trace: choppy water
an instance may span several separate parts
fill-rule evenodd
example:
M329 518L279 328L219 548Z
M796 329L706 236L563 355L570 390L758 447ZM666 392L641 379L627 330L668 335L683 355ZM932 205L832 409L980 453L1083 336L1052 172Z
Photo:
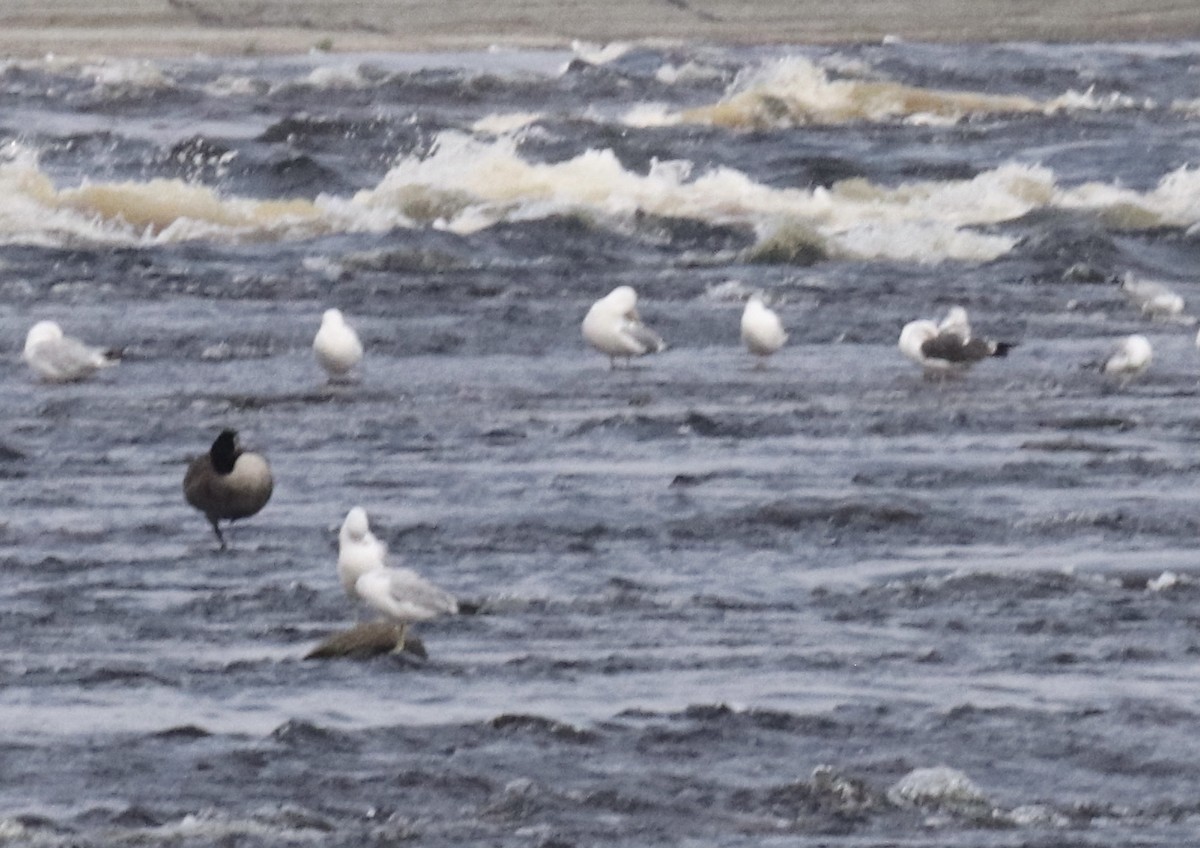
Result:
M1200 303L1200 56L1195 45L938 47L896 44L833 50L727 50L698 47L90 64L53 59L0 65L0 324L8 353L0 363L0 843L46 845L848 845L1181 845L1200 832L1200 584L1195 577L1200 369L1192 322L1143 319L1110 279L1127 271L1164 280ZM397 556L482 609L421 627L430 661L304 662L311 646L355 618L334 577L336 527L351 505L363 503ZM261 515L234 527L226 554L179 493L184 464L229 425L272 460L277 492ZM1012 354L942 386L924 382L894 347L901 324L965 303L979 332L1021 343ZM672 349L635 369L617 372L583 346L577 326L590 301L628 283ZM40 386L18 360L25 329L47 317L92 342L125 348L124 364L83 385ZM324 387L309 350L322 309L345 310L369 347L361 383ZM743 296L759 287L775 296L792 339L766 370L754 370L736 335ZM1152 369L1124 390L1103 383L1095 367L1118 337L1139 331L1156 346Z

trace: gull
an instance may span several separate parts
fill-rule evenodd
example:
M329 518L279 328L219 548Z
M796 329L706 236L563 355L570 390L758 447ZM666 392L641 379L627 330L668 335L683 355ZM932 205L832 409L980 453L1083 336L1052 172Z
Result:
M340 310L331 307L323 313L321 325L314 338L313 349L318 363L326 373L330 380L337 380L342 378L362 360L363 348L357 333L346 321Z
M1183 298L1164 283L1154 280L1135 278L1132 272L1125 272L1121 282L1121 290L1128 298L1146 317L1167 319L1176 318L1183 313L1185 303Z
M444 614L457 614L460 608L454 597L408 568L383 567L367 571L355 582L355 590L358 597L370 607L398 626L397 642L394 653L403 652L409 625L414 622L426 621Z
M760 362L780 349L786 341L788 337L777 314L765 304L761 294L754 294L748 300L741 319L741 337L748 350L760 358Z
M637 295L631 286L619 286L591 306L582 323L582 331L585 338L593 347L610 357L610 366L615 367L618 359L625 359L665 350L666 345L660 336L642 323L636 309Z
M1122 388L1146 370L1152 359L1152 347L1148 339L1142 335L1135 334L1122 339L1101 366L1102 374L1119 379Z
M356 599L355 583L366 572L386 566L387 548L385 544L374 536L370 529L367 514L361 506L355 506L347 514L339 532L339 553L337 563L337 574L344 590L349 597Z
M349 510L339 533L339 555L337 563L337 573L343 588L350 597L363 602L399 627L395 652L403 651L409 623L431 619L441 614L456 614L459 610L457 601L453 596L429 582L411 569L387 566L387 547L370 532L367 515L363 507L357 506Z
M101 368L116 365L120 353L88 345L75 338L65 336L59 325L52 321L39 321L28 331L23 352L23 359L38 376L46 382L63 383L85 379Z
M184 477L183 490L187 503L206 515L223 550L227 547L218 522L223 519L233 521L254 515L268 502L273 490L273 480L269 465L262 455L242 450L236 430L224 429L215 439L209 451L191 462Z
M962 373L978 362L989 357L1005 357L1015 343L972 337L969 319L965 307L953 306L940 324L928 319L918 319L906 324L902 330L898 344L900 351L908 358L922 367L926 377Z

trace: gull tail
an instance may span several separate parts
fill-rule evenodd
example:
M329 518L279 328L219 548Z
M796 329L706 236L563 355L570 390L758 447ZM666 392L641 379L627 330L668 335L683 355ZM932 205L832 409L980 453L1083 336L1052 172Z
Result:
M1006 357L1010 350L1018 346L1018 343L1012 342L994 342L994 348L989 355L995 357Z

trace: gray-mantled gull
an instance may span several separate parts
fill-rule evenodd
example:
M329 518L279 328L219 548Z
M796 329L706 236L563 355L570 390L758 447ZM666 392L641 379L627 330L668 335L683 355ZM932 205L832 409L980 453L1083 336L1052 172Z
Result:
M1146 317L1167 319L1176 318L1182 314L1185 306L1184 299L1163 282L1147 279L1138 279L1130 272L1125 272L1121 282L1121 290L1126 296Z
M1152 346L1145 336L1137 334L1123 338L1104 362L1101 368L1104 375L1118 379L1122 387L1145 371L1152 361Z
M369 570L360 576L355 584L356 595L366 604L400 627L395 652L403 651L408 628L411 623L429 620L443 614L458 614L459 608L456 599L450 594L431 583L411 569L384 567Z
M659 352L667 347L659 335L643 324L636 310L637 294L631 286L620 286L593 304L582 322L582 331L585 338L593 347L610 357L610 364L615 367L617 360Z
M102 368L117 364L118 358L117 353L88 345L77 339L65 335L58 324L52 321L39 321L28 332L23 351L23 359L40 378L48 382L61 383L82 380Z

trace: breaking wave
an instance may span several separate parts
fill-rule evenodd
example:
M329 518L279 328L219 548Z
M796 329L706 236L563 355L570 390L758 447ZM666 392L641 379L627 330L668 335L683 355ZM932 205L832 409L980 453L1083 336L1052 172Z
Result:
M508 135L486 138L445 130L427 153L402 156L375 186L348 197L257 199L224 195L213 187L178 179L91 183L59 189L39 166L36 151L12 142L0 160L0 242L57 245L79 243L158 244L200 239L246 242L294 239L339 232L380 232L397 227L431 227L469 235L502 222L536 221L557 215L579 215L599 226L627 231L641 215L747 228L759 237L751 259L788 262L802 256L922 262L992 260L1013 249L1016 235L982 230L1048 207L1095 214L1106 226L1124 230L1191 226L1200 221L1200 170L1184 167L1168 174L1148 192L1100 182L1061 187L1050 168L1008 162L967 179L919 180L886 186L863 178L846 179L828 187L792 188L764 185L737 169L721 166L698 170L688 160L653 161L644 173L624 166L612 149L591 149L561 162L534 162L521 155L518 140Z
M830 125L865 122L904 121L915 123L953 123L965 118L1028 113L1050 114L1073 110L1104 110L1152 106L1121 95L1098 96L1092 89L1082 92L1070 91L1045 102L1021 95L1002 95L919 87L882 79L853 76L832 78L827 70L803 57L788 57L742 74L718 102L668 115L656 115L643 109L631 116L629 122L696 123L738 130L759 130L808 125Z
M1030 98L927 89L883 80L853 79L831 79L826 71L803 57L791 57L756 69L735 81L729 93L715 104L683 111L679 118L686 123L700 123L734 129L760 129L809 124L835 124L859 121L877 121L928 116L950 121L977 114L1034 112L1039 110L1039 104Z

